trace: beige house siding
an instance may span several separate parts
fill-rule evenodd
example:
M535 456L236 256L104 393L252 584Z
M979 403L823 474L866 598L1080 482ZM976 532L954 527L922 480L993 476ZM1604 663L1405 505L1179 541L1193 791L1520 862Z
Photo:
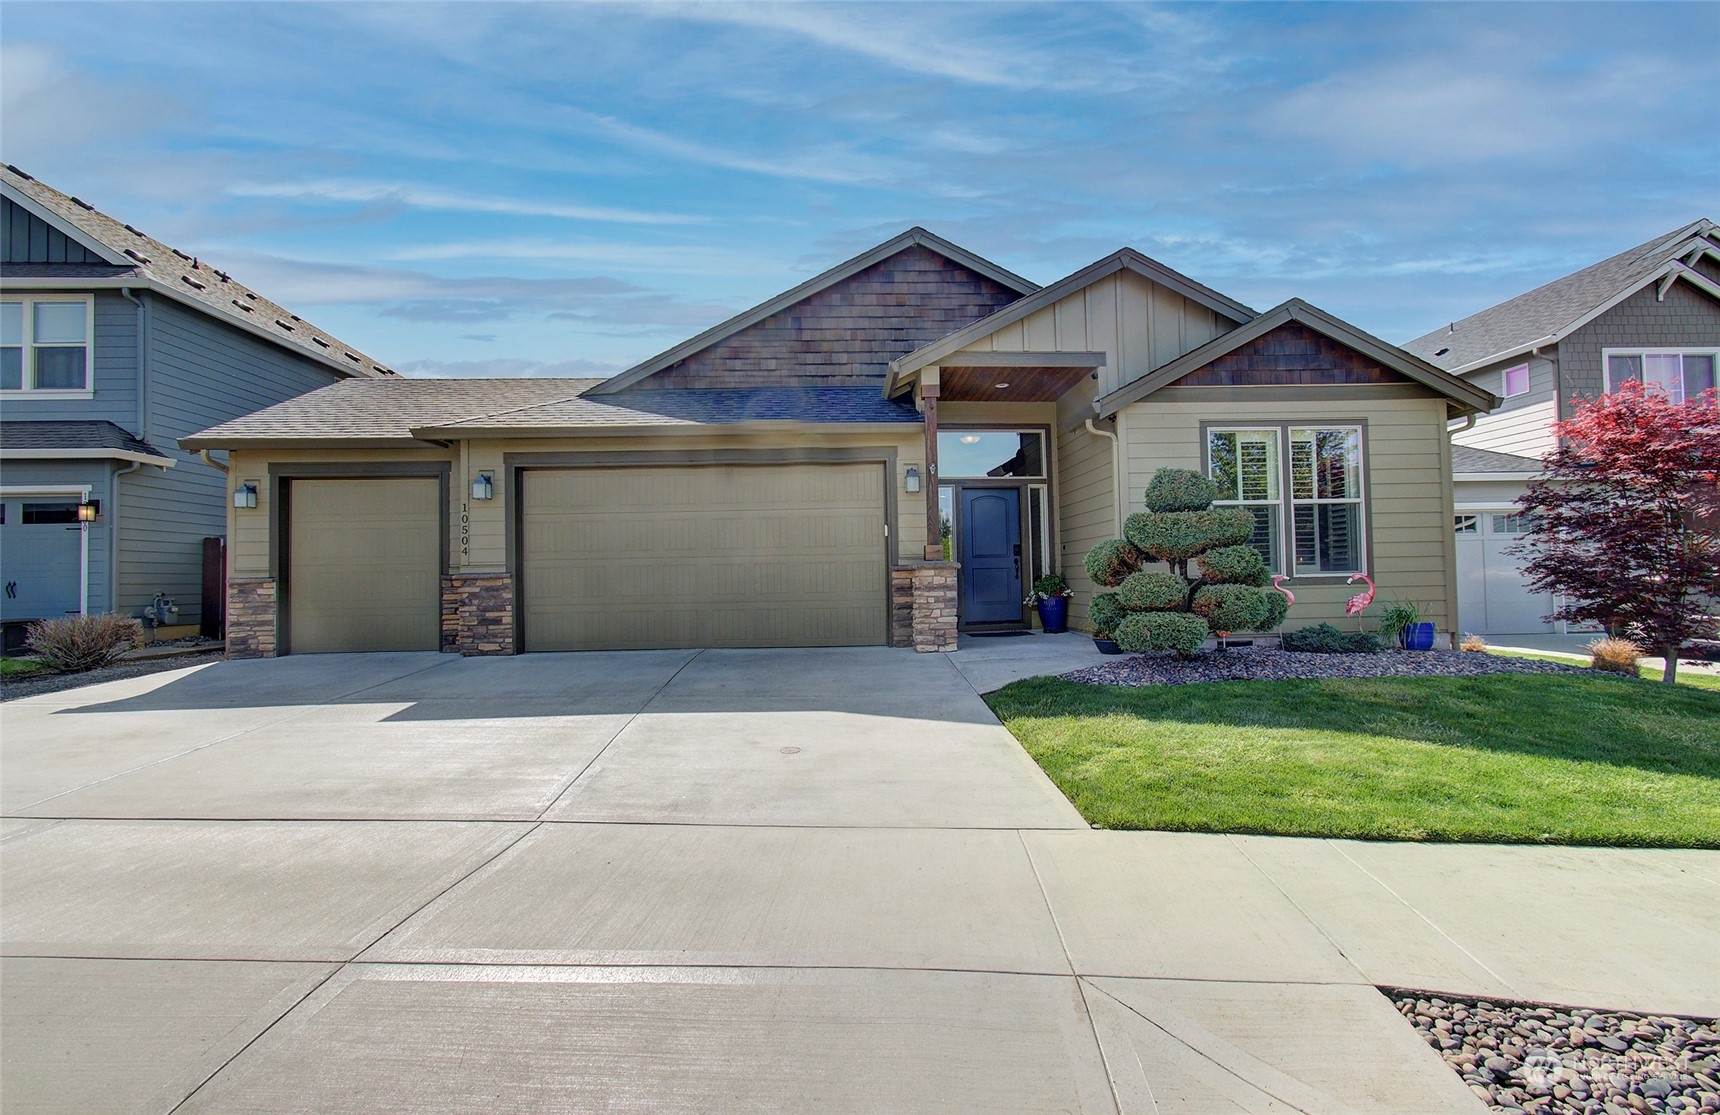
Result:
M1361 422L1365 424L1365 508L1370 556L1368 571L1378 585L1378 601L1401 597L1417 604L1442 633L1451 631L1455 618L1455 557L1450 520L1452 503L1445 401L1430 394L1414 398L1400 388L1392 397L1358 396L1341 388L1308 388L1306 400L1248 400L1246 387L1218 392L1171 387L1122 410L1126 512L1142 510L1145 486L1157 468L1172 467L1205 470L1201 423L1246 424ZM1363 623L1344 615L1344 603L1362 588L1343 584L1341 578L1298 578L1287 583L1297 598L1285 627L1292 629L1326 621L1352 631L1372 621Z
M1095 282L983 338L962 352L1008 352L1041 351L1106 353L1107 366L1099 371L1099 394L1109 393L1229 330L1235 325L1205 306L1126 269Z
M1087 608L1095 592L1100 591L1087 577L1084 565L1086 553L1096 544L1117 534L1114 479L1115 453L1111 440L1087 431L1084 421L1091 416L1095 385L1090 381L1071 390L1058 404L1056 465L1059 482L1056 516L1059 532L1057 559L1075 594L1070 607L1071 624L1081 630L1092 631Z

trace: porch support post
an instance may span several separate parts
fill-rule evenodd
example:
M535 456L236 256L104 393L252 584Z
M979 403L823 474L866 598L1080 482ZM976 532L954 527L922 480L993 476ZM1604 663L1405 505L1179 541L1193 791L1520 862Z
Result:
M938 435L937 406L940 390L936 369L926 369L922 371L919 393L924 419L924 448L926 477L925 492L926 524L926 541L924 555L927 560L943 560L944 556L940 538L938 462Z

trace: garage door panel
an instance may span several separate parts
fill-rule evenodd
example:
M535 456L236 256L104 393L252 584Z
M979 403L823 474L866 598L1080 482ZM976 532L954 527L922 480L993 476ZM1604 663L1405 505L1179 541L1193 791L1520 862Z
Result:
M843 464L533 471L524 474L521 535L523 615L527 650L720 646L871 645L885 640L887 569L883 536L884 475L880 466Z
M440 484L433 478L292 481L289 505L288 649L295 653L438 649L440 635Z

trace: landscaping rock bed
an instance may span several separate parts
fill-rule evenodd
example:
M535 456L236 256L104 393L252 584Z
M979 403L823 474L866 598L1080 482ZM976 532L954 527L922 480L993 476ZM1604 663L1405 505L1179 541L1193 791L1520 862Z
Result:
M80 673L64 674L37 672L13 676L0 681L0 703L102 683L220 661L224 656L220 649L209 653L123 659L108 666Z
M1450 999L1421 992L1393 989L1386 992L1406 1019L1494 1112L1542 1112L1548 1115L1634 1115L1641 1112L1711 1115L1720 1111L1720 1020Z
M1595 675L1585 666L1472 652L1387 650L1376 654L1334 654L1285 652L1273 646L1205 652L1186 662L1171 654L1143 654L1062 674L1063 679L1085 684L1139 686L1237 680L1477 676L1507 673Z

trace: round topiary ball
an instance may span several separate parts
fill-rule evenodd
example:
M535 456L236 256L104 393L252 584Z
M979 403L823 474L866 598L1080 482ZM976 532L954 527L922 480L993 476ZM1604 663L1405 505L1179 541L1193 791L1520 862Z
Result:
M1142 560L1142 554L1126 540L1112 539L1100 543L1089 551L1085 559L1085 568L1088 575L1096 584L1105 587L1114 587L1138 568Z
M1117 588L1117 594L1124 608L1131 612L1179 610L1186 600L1189 586L1187 581L1176 574L1160 570L1143 570L1130 575Z
M1258 551L1248 544L1222 547L1203 553L1198 560L1201 576L1207 581L1224 584L1263 586L1271 580L1268 567Z
M1192 657L1200 648L1209 634L1206 623L1201 617L1182 612L1149 612L1129 614L1119 625L1114 636L1120 648L1131 653L1167 650L1174 651L1182 658Z
M1254 531L1254 517L1245 508L1218 508L1201 511L1166 512L1136 512L1125 519L1125 537L1130 544L1147 557L1164 562L1186 561L1212 549L1237 545L1248 541Z
M1192 612L1204 618L1211 630L1230 632L1262 629L1269 615L1271 607L1263 590L1250 586L1230 584L1206 585L1196 592L1191 606Z
M1219 497L1216 485L1201 473L1191 470L1172 468L1161 468L1156 471L1145 490L1145 507L1154 512L1200 511L1207 508Z
M1267 589L1264 593L1267 604L1267 614L1257 630L1262 631L1269 631L1277 628L1283 624L1288 615L1289 601L1276 589Z
M1088 610L1089 618L1097 632L1114 632L1118 624L1128 613L1116 592L1096 594L1089 604Z

